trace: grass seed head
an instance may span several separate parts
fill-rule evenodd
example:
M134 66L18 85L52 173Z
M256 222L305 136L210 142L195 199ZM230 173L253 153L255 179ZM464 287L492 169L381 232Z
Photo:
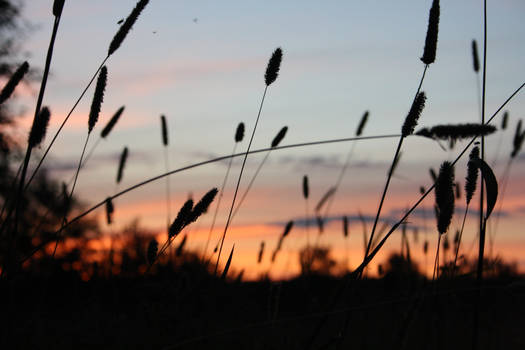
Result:
M440 9L439 0L433 0L431 8L429 13L429 17L427 31L423 56L421 57L421 61L427 65L431 64L435 61L438 37L438 29L439 25Z
M477 185L478 176L478 172L479 168L476 164L476 160L479 159L479 153L480 155L479 147L475 146L471 151L469 156L469 160L467 164L467 173L465 185L465 189L466 201L467 205L469 204L475 192Z
M425 106L426 96L424 92L420 92L416 97L406 118L402 128L402 138L411 135L414 131L414 130L417 125L418 120Z
M193 199L188 199L183 205L179 211L176 217L170 226L168 233L169 238L177 236L187 224L192 215L193 203Z
M245 126L243 122L242 122L238 124L235 135L235 142L237 143L242 141L244 137L245 130Z
M65 1L66 0L55 0L53 4L53 15L56 17L60 17L62 12Z
M306 199L308 199L309 195L309 186L308 179L307 175L304 175L303 178L303 197Z
M435 188L435 198L437 210L437 221L438 232L442 234L446 233L451 222L454 211L454 202L455 198L454 193L454 167L450 162L446 161L442 163L436 183Z
M163 115L161 115L161 128L162 142L165 147L169 146L168 145L168 133L166 117Z
M117 174L117 180L116 178L117 185L121 181L123 176L123 172L125 167L128 155L128 149L129 148L125 147L122 153L120 158L118 171Z
M501 128L503 130L505 130L507 128L508 122L509 112L507 111L505 111L502 117Z
M26 60L12 75L9 80L0 93L0 105L6 101L11 95L17 86L23 78L29 69L29 65Z
M102 130L100 135L102 138L106 138L112 130L114 126L115 126L123 112L125 108L125 106L121 106L116 112L113 116L108 122Z
M286 126L282 128L274 138L272 141L271 146L271 148L274 148L278 146L285 136L289 127Z
M480 65L478 53L477 44L476 40L472 40L472 50L473 64L473 68L475 73L478 73L480 69Z
M282 50L279 46L273 53L268 63L265 74L265 81L266 87L270 85L277 79L282 59Z
M32 126L29 136L28 142L31 149L37 146L44 140L49 122L50 118L50 112L48 107L43 107L34 120Z
M356 132L356 136L360 137L362 133L367 122L369 115L369 110L365 111L361 119L357 129Z
M201 199L195 206L192 211L192 213L189 219L187 224L194 222L202 215L207 212L208 209L211 204L216 196L218 192L218 188L213 188L204 195Z
M97 82L93 99L91 106L88 122L88 131L90 134L98 120L100 111L104 96L104 93L107 81L107 70L106 66L103 66L100 71Z
M257 263L260 264L262 260L263 255L264 253L265 243L263 240L260 245L260 248L258 254Z
M105 202L106 216L107 220L107 224L110 225L112 224L112 217L114 212L114 208L111 197L108 197Z
M119 29L113 38L110 44L108 51L108 56L112 55L115 51L119 48L126 37L142 11L146 6L150 0L139 0L134 8L130 14L119 28Z

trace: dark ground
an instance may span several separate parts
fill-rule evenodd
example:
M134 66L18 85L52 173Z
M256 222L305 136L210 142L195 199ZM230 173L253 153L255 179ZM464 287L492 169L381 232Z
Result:
M472 345L477 294L474 281L470 279L441 280L435 285L418 277L388 275L382 279L370 279L359 282L352 281L337 306L330 311L319 335L312 341L313 334L343 281L332 277L313 276L282 282L261 281L257 282L221 281L196 268L186 268L177 273L162 273L146 277L99 279L83 282L73 274L61 274L49 279L32 276L19 276L13 280L1 282L2 318L2 349L309 349L337 349L339 341L342 349L471 349ZM516 278L501 278L485 281L480 300L479 349L525 349L525 280ZM339 339L346 309L350 310L348 328L345 337Z

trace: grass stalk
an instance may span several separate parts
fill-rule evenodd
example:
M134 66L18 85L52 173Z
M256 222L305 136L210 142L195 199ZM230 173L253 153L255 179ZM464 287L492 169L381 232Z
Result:
M214 214L211 225L209 230L207 240L203 252L203 261L204 261L207 251L213 230L215 226L216 220L220 206L224 193L224 191L234 158L230 157L228 164L228 167L223 180L219 194L219 197L216 204ZM232 152L232 155L234 155L236 151L237 146L237 142L235 142Z
M371 248L378 222L389 185L392 177L394 168L397 160L404 140L407 135L401 135L399 139L397 147L393 158L387 178L381 197L377 212L375 217L374 222L372 229L365 252L364 261L366 260ZM423 82L428 68L428 64L425 65L418 87L415 95L413 100L413 104L414 104L420 93Z
M229 212L225 227L222 236L217 259L214 270L214 274L216 274L224 242L231 220L232 215L242 176L246 162L257 127L260 117L266 95L268 87L266 84L264 91L259 108L256 121L252 132L247 150L244 157L240 172L238 177L236 186Z

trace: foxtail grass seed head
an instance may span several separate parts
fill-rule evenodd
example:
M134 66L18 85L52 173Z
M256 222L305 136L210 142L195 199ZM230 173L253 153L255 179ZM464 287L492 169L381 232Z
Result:
M420 194L422 195L426 193L426 190L424 186L420 186Z
M271 148L273 148L277 147L284 138L287 132L288 128L287 126L286 126L282 128L274 138L272 141L271 146Z
M525 131L522 131L522 121L521 118L518 122L516 129L515 134L513 141L513 149L511 154L511 158L514 158L520 152L523 142L525 138Z
M260 264L262 260L263 255L264 253L265 243L263 240L260 245L260 248L258 254L257 263Z
M505 130L507 128L508 122L509 112L507 111L505 111L502 117L501 128L503 130Z
M454 211L454 166L449 162L447 161L442 163L435 187L436 204L438 213L438 221L437 225L439 234L443 234L446 233L451 222Z
M6 101L11 95L15 89L29 69L29 65L26 60L13 74L10 78L6 85L5 85L0 93L0 105Z
M289 221L286 226L284 231L282 235L283 238L287 236L290 232L292 228L294 223L292 222L294 221Z
M114 208L111 197L108 197L105 202L107 224L110 225L112 224L112 219L114 211Z
M147 256L148 262L150 265L153 264L157 255L158 249L158 243L155 238L151 239L148 245L147 252Z
M320 235L321 234L324 232L324 221L322 217L318 215L316 217L316 221Z
M60 17L62 12L65 1L66 0L55 0L53 6L53 15L56 17Z
M100 135L102 138L106 138L112 130L114 126L115 126L123 112L125 108L125 106L121 106L116 112L113 116L108 122L102 130Z
M309 186L308 179L307 175L304 175L303 178L303 197L306 199L308 199L309 195Z
M218 192L218 188L213 188L204 195L201 199L195 206L192 211L192 213L186 225L190 223L194 222L202 215L207 212L208 209L211 204L216 196Z
M104 96L104 93L107 81L107 70L106 66L103 66L100 71L97 82L93 99L91 106L88 123L88 131L90 134L98 120L100 111Z
M279 46L273 53L268 63L265 74L265 81L266 87L270 85L277 79L282 59L282 50Z
M128 155L128 149L129 148L125 147L122 153L120 158L118 171L116 180L117 184L121 181L123 176L123 172L125 167Z
M417 131L415 135L426 137L434 139L456 141L456 140L469 139L476 136L487 136L493 133L497 130L495 126L487 124L473 123L467 123L465 124L451 124L437 125L430 128L423 128Z
M424 92L420 92L416 97L406 118L402 128L402 138L411 135L414 131L414 130L417 125L418 120L425 106L426 96Z
M435 61L438 37L438 29L439 25L440 9L439 0L433 0L431 8L429 13L429 17L427 31L423 56L421 57L421 61L427 65L431 64Z
M43 107L34 120L32 126L29 136L28 142L31 149L37 146L44 140L49 122L50 118L50 112L48 107Z
M237 143L242 141L244 137L245 130L245 126L242 122L238 124L235 135L235 142Z
M356 131L356 135L357 137L361 136L362 133L367 122L369 115L369 110L365 111L361 119L357 129Z
M472 40L472 50L473 64L473 68L475 73L478 73L480 69L480 65L478 53L477 44L476 40Z
M427 254L428 250L428 241L426 240L423 245L423 251L425 255Z
M137 2L135 7L130 14L119 28L119 29L113 38L110 44L108 51L108 56L112 55L121 45L124 40L141 13L146 6L150 0L141 0Z
M192 215L193 203L193 199L188 199L183 205L179 211L176 217L170 226L168 233L169 238L172 238L178 235L187 224L189 219Z
M161 127L162 141L164 146L167 147L168 145L168 133L166 117L163 115L161 115Z
M343 216L343 234L345 238L348 237L349 233L348 218L345 214L345 216Z
M469 160L467 164L467 173L465 185L465 189L466 201L467 205L469 204L475 192L477 186L478 172L478 168L476 164L475 160L479 159L479 147L475 146L471 151L469 156Z
M315 208L315 212L319 212L324 205L327 201L328 199L334 195L336 189L334 188L336 187L331 187L323 196L318 203Z

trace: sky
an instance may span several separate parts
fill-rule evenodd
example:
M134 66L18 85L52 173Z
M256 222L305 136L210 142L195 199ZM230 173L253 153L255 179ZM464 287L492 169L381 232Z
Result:
M232 153L236 125L244 121L247 135L236 151L246 150L264 89L264 73L269 57L278 46L284 51L279 77L269 88L251 149L266 148L283 125L289 128L283 144L352 137L365 110L371 111L363 136L398 134L409 109L424 67L421 59L431 1L265 1L183 1L151 0L120 48L107 60L108 80L101 116L87 149L92 148L103 126L120 106L125 106L124 114L108 138L100 142L79 177L76 193L88 207L138 182L165 172L165 152L161 143L160 114L164 114L168 120L170 144L167 153L169 170ZM313 206L334 183L351 149L350 165L329 213L332 218L319 241L332 247L332 254L342 262L347 257L353 268L363 254L362 231L358 213L372 221L396 146L395 138L303 147L272 152L234 221L224 244L227 252L235 244L234 268L253 278L270 269L268 252L263 264L255 263L259 244L264 240L269 251L274 248L286 222L293 220L297 223L285 245L287 255L279 256L270 274L277 277L290 276L298 271L296 254L309 235L313 241L317 228L304 226L306 211L311 218ZM483 1L446 1L442 1L436 62L429 66L422 88L429 97L418 126L479 121L478 78L472 68L471 41L476 38L481 55L483 46ZM66 1L56 42L50 76L44 102L53 113L45 146L107 53L110 41L135 4L135 0ZM486 112L489 117L525 79L523 68L525 26L523 22L525 3L520 0L505 0L488 3ZM414 136L407 139L383 209L384 221L395 222L419 197L419 186L431 186L428 170L455 158L466 142L459 143L454 150L443 150L437 142ZM525 271L525 236L522 231L525 189L525 156L522 152L513 163L502 206L502 213L494 245L494 253L516 262ZM115 228L124 227L137 217L143 227L163 237L166 224L166 181L160 180L115 199ZM53 176L68 182L77 166L87 132L87 120L94 86L90 87L44 163ZM213 187L220 187L229 163L222 161L170 176L171 220L189 195L197 199ZM32 26L23 46L31 66L43 67L53 21L50 0L25 1L23 16ZM525 108L525 98L521 92L504 108L510 113L509 128L487 138L487 158L500 179L510 154L514 129ZM432 194L423 202L424 211L410 219L409 227L417 227L434 249L437 239L432 209L434 198ZM215 243L223 229L242 159L235 158L212 236ZM208 234L215 208L189 229L188 247L202 250ZM36 85L19 93L18 104L28 107L15 132L24 138L31 123L30 113L38 91ZM249 156L240 189L241 193L265 154ZM121 184L115 184L119 156L126 145L130 154ZM394 235L376 261L383 262L391 250L399 250L399 234ZM467 246L475 239L476 218L470 215L465 230ZM340 216L349 215L352 235L346 241L341 234ZM304 174L310 178L310 197L307 205L302 197L301 185ZM450 232L459 227L465 204L459 202ZM463 184L467 165L465 158L457 164L456 179ZM414 245L414 254L423 261L421 237ZM107 229L102 211L97 211L102 229Z

